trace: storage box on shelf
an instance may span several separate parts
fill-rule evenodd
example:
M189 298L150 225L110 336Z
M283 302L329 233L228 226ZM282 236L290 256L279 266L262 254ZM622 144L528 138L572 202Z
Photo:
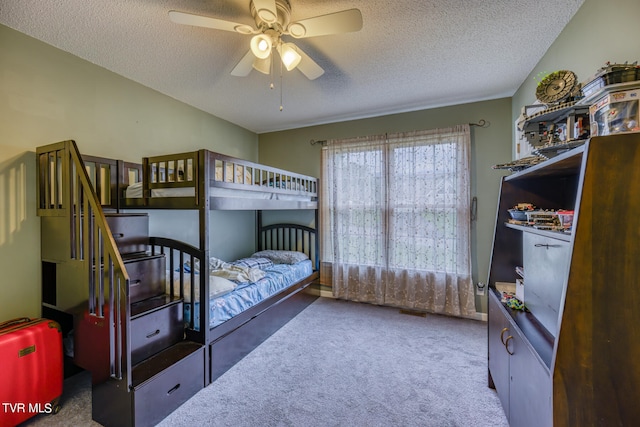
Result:
M636 132L640 130L640 119L639 115L640 95L640 89L615 92L607 94L590 106L591 136L602 136L626 132Z
M501 183L489 276L489 316L488 347L489 385L495 387L512 426L632 425L640 416L640 408L636 398L640 375L635 356L640 350L640 330L637 326L637 304L629 304L624 301L640 301L640 262L640 246L638 242L640 225L640 134L631 133L591 138L586 144L527 169L503 178ZM509 209L525 200L542 209L565 208L573 211L571 232L539 229L527 225L509 224ZM501 303L495 285L504 282L514 283L523 269L527 311L511 310Z

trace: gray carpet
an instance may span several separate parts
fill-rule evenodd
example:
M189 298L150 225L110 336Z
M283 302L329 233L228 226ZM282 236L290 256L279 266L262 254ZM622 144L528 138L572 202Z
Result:
M508 426L496 393L487 387L486 324L482 322L435 315L420 317L400 313L398 309L320 298L215 382L200 392L160 423L163 427L204 425L209 426L442 426ZM82 426L99 425L91 420L90 380L86 374L80 374L66 381L62 411L56 416L37 416L27 425L42 426Z

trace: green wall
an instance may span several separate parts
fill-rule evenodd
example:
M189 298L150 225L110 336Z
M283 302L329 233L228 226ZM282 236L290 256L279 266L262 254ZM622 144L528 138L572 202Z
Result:
M203 112L30 37L0 25L0 272L0 321L14 317L40 315L40 219L36 216L35 147L63 140L74 139L82 153L140 162L143 156L206 148L234 156L256 161L258 157L258 138L256 134ZM219 211L212 222L221 230L234 229L254 230L254 213L241 216ZM254 242L252 233L250 238L227 239L224 245L212 246L212 254L222 257L252 250ZM166 225L179 220L174 212L161 215L161 223L151 220L152 229L178 234L177 229Z
M310 145L311 140L321 140L424 129L447 127L464 123L477 123L481 118L489 122L489 126L484 128L471 127L472 144L471 157L472 197L478 197L478 219L472 225L472 257L474 282L486 282L494 227L500 177L504 175L502 171L490 169L493 164L509 162L511 158L511 100L507 98L494 100L358 120L263 134L259 135L260 162L314 176L320 177L320 145ZM486 299L478 297L476 303L477 311L486 312Z

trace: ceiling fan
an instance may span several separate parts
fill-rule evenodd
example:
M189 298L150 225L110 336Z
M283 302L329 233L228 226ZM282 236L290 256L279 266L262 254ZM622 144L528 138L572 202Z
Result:
M288 0L250 0L250 11L257 28L247 25L211 17L202 16L173 10L169 12L169 17L172 22L179 24L210 28L219 30L236 32L245 35L254 35L251 40L249 50L238 63L230 73L235 76L247 76L253 68L265 74L270 74L272 61L272 51L277 51L286 69L290 71L296 68L311 80L318 78L325 72L322 68L296 45L282 40L282 36L290 36L296 39L359 31L362 27L362 15L358 9L350 9L334 13L309 18L290 23L291 7Z

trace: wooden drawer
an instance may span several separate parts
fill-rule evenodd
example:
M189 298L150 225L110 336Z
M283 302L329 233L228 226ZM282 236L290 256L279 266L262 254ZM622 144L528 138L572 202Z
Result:
M134 408L134 426L150 426L155 425L176 409L204 387L204 347L200 346L196 350L159 372L140 384L134 386L133 404ZM157 359L168 359L170 355L165 356L158 355ZM149 364L153 364L155 360L151 360ZM148 369L145 365L142 369ZM133 372L135 376L139 372Z
M183 305L181 301L176 301L158 309L141 314L131 320L131 361L134 365L163 350L183 340L184 333L183 314ZM162 295L161 299L165 299Z
M150 256L146 255L136 256L123 258L128 275L130 279L130 300L132 304L145 299L164 294L165 290L166 275L165 268L166 263L164 255L158 255Z
M105 213L106 219L119 250L121 254L128 254L142 252L146 252L148 243L149 229L149 223L148 214L129 214Z

